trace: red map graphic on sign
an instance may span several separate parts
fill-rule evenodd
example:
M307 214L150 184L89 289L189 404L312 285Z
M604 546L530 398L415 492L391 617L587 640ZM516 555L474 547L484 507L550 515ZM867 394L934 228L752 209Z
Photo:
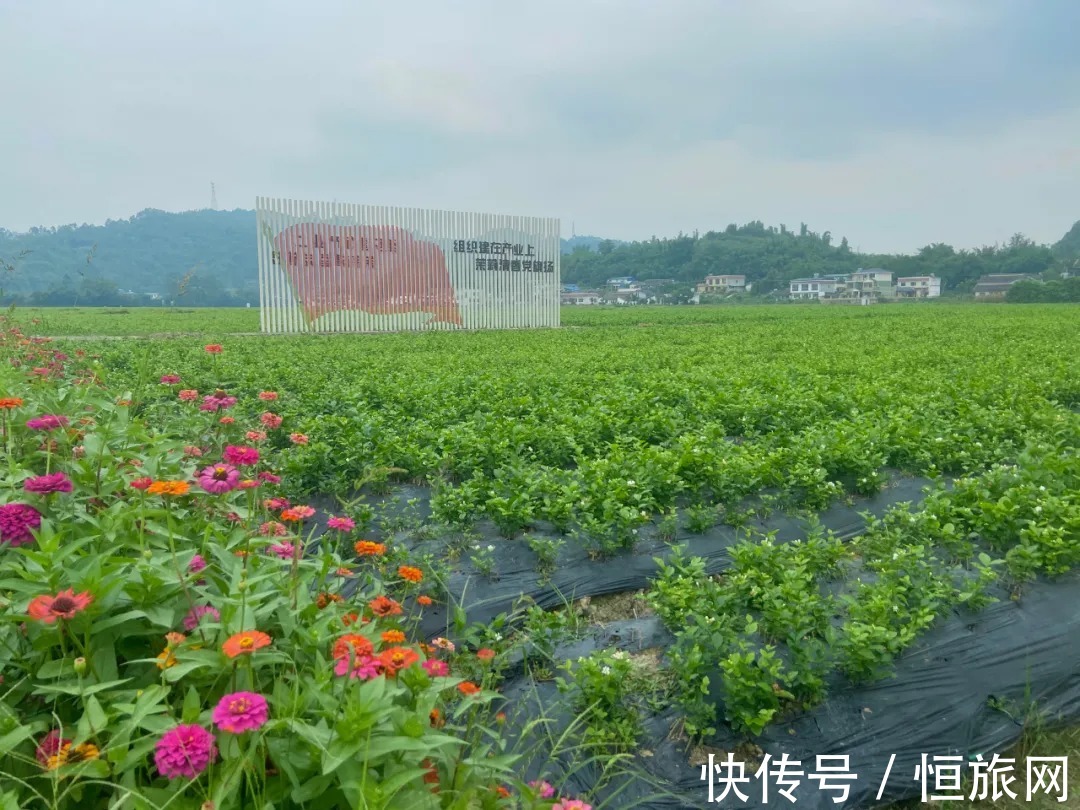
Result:
M442 248L435 243L416 239L408 230L395 226L347 226L316 224L298 224L284 230L274 238L274 263L284 267L295 294L309 322L331 312L359 310L373 314L432 313L434 322L463 325Z

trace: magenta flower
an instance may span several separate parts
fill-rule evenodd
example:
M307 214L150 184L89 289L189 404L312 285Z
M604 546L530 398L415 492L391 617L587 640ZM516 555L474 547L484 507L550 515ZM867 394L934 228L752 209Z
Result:
M49 415L47 414L28 420L26 424L29 429L34 430L51 430L66 427L69 423L68 417L61 415Z
M348 657L338 658L335 667L335 674L339 676L347 675L352 679L369 680L379 676L382 671L382 662L378 659L369 655L352 656L351 665Z
M15 503L0 505L0 543L7 543L14 547L30 543L34 540L32 530L39 528L41 524L41 514L32 506L26 504Z
M444 661L436 659L428 659L422 662L421 666L430 677L445 677L449 675L449 665Z
M258 478L267 483L274 484L278 484L282 481L280 477L268 471L263 471L258 474Z
M295 544L285 542L271 545L268 550L273 554L284 560L290 560L294 557L296 550Z
M552 798L555 793L554 787L548 782L540 780L535 780L528 783L529 787L536 791L538 796L543 799Z
M198 725L180 725L162 735L155 747L155 763L160 774L168 779L183 778L193 779L199 775L216 759L217 753L214 737L210 732Z
M190 573L196 574L204 570L208 566L205 560L200 554L195 554L189 564L188 569Z
M42 768L47 767L49 758L58 754L61 749L64 745L70 745L71 740L63 738L58 730L54 729L49 732L40 742L35 751L35 756Z
M263 696L250 692L238 692L223 696L213 711L212 716L214 724L223 731L233 734L241 734L247 731L258 729L268 721L268 704Z
M579 799L568 799L562 798L552 806L551 810L592 810L592 806Z
M233 466L224 462L204 468L198 475L198 483L206 491L212 494L222 494L236 489L239 484L239 471Z
M244 446L236 446L230 445L225 448L224 455L225 460L230 463L239 466L247 466L257 464L260 457L259 451L255 448Z
M353 530L355 527L355 523L350 517L330 517L327 521L327 528L334 529L343 532L347 532Z
M220 618L220 612L215 608L208 605L200 605L192 608L185 617L182 624L189 633L195 630L204 616L210 616L212 621L218 621Z
M68 493L73 492L73 483L63 471L46 475L33 477L24 481L24 491L39 494Z
M165 374L160 377L160 383L164 385L170 385L179 383L181 380L181 376L174 374Z
M225 395L224 392L219 391L214 394L204 396L202 404L200 406L200 410L205 411L215 412L219 410L227 410L236 404L238 398Z

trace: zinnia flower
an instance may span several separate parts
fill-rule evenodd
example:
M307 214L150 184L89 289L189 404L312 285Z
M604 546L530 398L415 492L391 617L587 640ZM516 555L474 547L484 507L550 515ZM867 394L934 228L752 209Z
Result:
M47 767L49 758L54 756L66 745L70 745L72 740L62 738L59 731L55 729L49 732L40 742L36 749L35 754L37 760L43 768Z
M344 601L344 597L339 594L322 592L317 595L316 602L317 607L321 610L333 603L340 603Z
M449 675L449 665L444 661L436 659L428 659L423 661L421 666L430 677L445 677Z
M399 615L403 612L400 604L394 600L384 595L381 595L368 602L369 607L375 615L383 618L393 615Z
M352 679L370 680L382 674L383 664L381 660L370 655L362 655L351 658L341 658L337 659L334 670L336 675L341 676L347 675Z
M183 778L192 779L200 775L216 759L217 751L213 735L201 726L195 725L181 725L164 734L155 746L155 763L160 774L168 779Z
M259 473L257 477L263 482L273 484L278 484L282 481L280 477L268 471L264 471Z
M555 793L554 787L546 781L535 780L528 783L529 787L536 791L538 796L543 799L552 798Z
M56 753L48 757L44 766L47 771L54 771L64 765L95 760L99 758L100 752L96 745L89 743L83 743L73 746L70 741L64 741Z
M405 634L399 630L388 630L381 633L381 638L384 643L391 644L399 644L405 642Z
M260 421L266 428L271 430L279 428L283 421L282 417L271 412L264 412L260 417Z
M146 490L151 495L158 494L162 495L179 496L185 495L189 492L190 486L186 481L154 481Z
M288 499L281 497L277 497L275 498L271 498L264 500L263 505L266 509L271 510L285 509L289 507L290 503Z
M160 377L160 383L164 385L170 385L179 383L181 380L181 376L174 374L165 374Z
M278 399L278 393L271 391L262 391L258 394L258 398L263 401L274 401Z
M276 536L285 536L288 532L287 528L281 523L274 521L268 521L261 524L259 528L259 534L265 537Z
M327 527L338 531L345 532L352 531L355 527L355 523L350 517L338 517L332 516L327 521Z
M24 404L24 400L22 398L14 397L6 397L4 398L0 398L0 410L11 410L20 407Z
M27 504L13 503L0 505L0 544L6 543L13 547L24 545L33 542L34 538L31 532L41 526L41 515L36 508Z
M233 465L222 463L204 468L199 474L198 479L200 487L212 494L222 494L237 488L239 481L239 472Z
M433 604L433 600L429 596L425 595L421 595L417 597L417 603L422 606L429 606Z
M469 681L465 681L457 685L457 688L460 693L466 696L471 696L480 692L480 687Z
M192 445L184 446L184 455L193 458L198 458L203 456L203 451L200 447Z
M409 648L403 647L392 647L380 653L379 658L383 665L387 674L394 677L398 672L411 666L420 660L419 654L415 651Z
M200 554L195 554L189 564L188 569L189 573L197 574L206 568L207 564L204 558Z
M441 711L437 708L433 708L429 714L430 725L434 728L442 728L446 723Z
M68 417L61 415L57 415L47 414L28 420L27 427L32 430L39 431L44 431L66 427L69 423Z
M578 799L566 799L564 798L552 806L551 810L592 810L592 806Z
M496 655L495 651L489 648L482 648L477 651L476 656L480 661L488 662L492 660Z
M412 583L418 583L422 581L423 577L422 571L418 568L410 566L400 566L398 570L398 575L403 579Z
M235 418L230 416L227 416L220 418L219 423L223 425L230 425L235 423Z
M385 544L364 540L354 543L354 550L360 556L376 556L384 554L386 550Z
M238 485L241 490L245 490L257 488L261 485L260 481L252 479L242 479Z
M437 637L432 640L432 645L437 648L452 653L455 651L455 646L453 642L443 637Z
M217 727L226 732L233 734L239 734L259 728L268 721L268 705L266 699L257 693L247 692L239 692L226 695L219 701L212 713L212 720Z
M289 437L290 441L295 445L307 445L309 442L309 438L307 435L300 433L292 433Z
M77 594L71 589L59 592L56 596L44 595L39 595L32 600L28 607L28 615L32 618L51 624L62 618L68 620L73 619L77 613L85 609L94 599L88 591Z
M270 545L268 551L284 560L290 560L295 556L296 550L296 545L287 542Z
M144 477L141 477L130 482L131 487L138 490L147 490L153 483L153 478L148 476Z
M245 437L248 441L258 443L266 440L267 436L265 432L261 431L246 431Z
M219 354L223 352L223 346L220 344L207 344L204 348L207 353L214 354Z
M73 491L73 483L63 471L30 478L24 482L24 491L39 494L68 493Z
M305 519L311 517L315 514L315 509L306 505L298 505L291 508L300 518Z
M193 389L183 389L178 392L178 399L182 401L189 402L195 401L198 397L198 391Z
M233 634L223 645L223 652L230 658L235 658L242 654L250 654L271 644L271 638L261 631L253 630Z
M373 644L367 637L360 634L347 634L336 640L332 649L332 657L336 659L369 655L373 654Z
M208 605L193 606L183 620L183 625L188 632L194 631L204 616L210 616L212 621L216 621L220 620L220 614L218 610L212 606Z

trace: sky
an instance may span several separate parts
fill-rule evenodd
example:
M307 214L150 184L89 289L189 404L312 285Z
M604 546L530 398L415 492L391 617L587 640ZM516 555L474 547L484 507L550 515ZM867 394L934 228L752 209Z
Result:
M865 252L911 252L936 241L967 247L1006 241L1016 231L1040 242L1058 241L1080 214L1080 0L396 0L392 3L367 0L191 0L167 5L136 0L1 0L0 5L0 227L12 229L126 218L142 209L185 210L209 207L212 181L220 208L253 208L256 196L560 217L564 236L579 233L633 241L754 221L826 231Z

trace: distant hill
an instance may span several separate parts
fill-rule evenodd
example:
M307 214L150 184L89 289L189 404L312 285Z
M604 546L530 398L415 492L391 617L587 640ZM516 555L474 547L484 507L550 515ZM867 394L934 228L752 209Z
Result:
M14 233L0 229L0 268L13 264L15 272L0 272L0 295L4 300L47 305L141 303L147 293L195 306L257 304L258 294L255 219L253 210L166 212L149 208L125 220L109 220L104 226L68 225ZM562 275L565 282L596 285L611 277L669 278L690 284L712 273L743 273L754 283L755 293L781 288L793 277L854 271L859 267L883 267L901 275L938 274L950 290L967 290L985 273L1039 273L1053 267L1071 265L1080 255L1080 221L1054 247L1037 245L1017 234L1006 245L959 251L946 244L929 245L913 255L857 254L844 238L836 244L828 232L817 234L803 225L796 231L755 222L706 233L629 243L592 236L576 236L562 241Z

